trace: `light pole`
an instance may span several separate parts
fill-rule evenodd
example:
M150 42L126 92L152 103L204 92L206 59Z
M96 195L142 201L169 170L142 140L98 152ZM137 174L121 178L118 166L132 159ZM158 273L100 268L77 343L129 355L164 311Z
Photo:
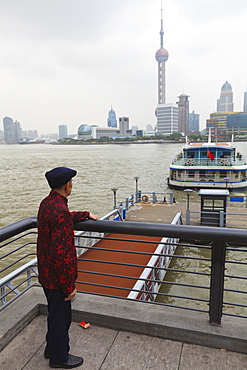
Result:
M116 193L118 189L117 187L114 187L110 189L113 191L114 197L114 205L113 209L116 209Z
M187 203L186 218L186 225L190 225L190 208L189 210L190 204L189 200L190 196L190 193L194 191L191 189L186 189L184 190L187 194Z
M190 205L189 201L190 193L194 191L191 189L186 189L184 190L187 194L187 210L189 210L189 203Z
M139 177L137 176L136 176L134 178L136 182L136 202L140 201L139 200L138 191L138 181Z

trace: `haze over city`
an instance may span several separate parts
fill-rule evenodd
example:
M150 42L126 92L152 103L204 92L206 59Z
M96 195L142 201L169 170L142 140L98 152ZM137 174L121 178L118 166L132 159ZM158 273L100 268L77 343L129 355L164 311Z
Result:
M108 112L112 106L118 117L127 115L130 119L130 126L136 125L143 129L148 124L155 125L156 121L154 113L157 103L157 65L155 54L160 45L160 35L161 1L137 0L89 0L4 0L0 6L0 118L8 116L20 122L23 130L36 129L40 133L57 132L60 124L67 124L69 133L76 133L78 127L83 124L106 126ZM185 93L190 95L190 110L200 114L200 127L204 129L206 120L212 112L216 111L216 102L219 97L222 85L228 80L232 87L235 111L243 111L243 95L247 87L247 71L246 67L247 47L246 41L247 35L246 21L247 17L247 0L163 0L164 47L169 53L169 58L166 64L166 90L168 103L176 103L178 95Z

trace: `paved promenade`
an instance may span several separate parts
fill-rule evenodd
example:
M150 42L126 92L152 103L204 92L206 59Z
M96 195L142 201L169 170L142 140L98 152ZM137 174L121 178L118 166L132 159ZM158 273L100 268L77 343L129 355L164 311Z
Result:
M224 350L195 345L187 344L155 337L123 331L114 330L93 325L86 330L80 327L77 323L73 322L71 326L71 353L84 357L84 364L77 368L87 370L203 370L242 370L247 369L247 355ZM0 363L1 370L42 370L49 369L49 360L44 359L43 355L45 344L46 318L43 314L33 320L28 326L24 328L18 336L1 352Z

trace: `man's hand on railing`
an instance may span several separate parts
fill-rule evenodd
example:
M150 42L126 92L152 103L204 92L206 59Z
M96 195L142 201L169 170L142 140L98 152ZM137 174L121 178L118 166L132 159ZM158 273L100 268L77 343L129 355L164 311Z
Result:
M90 213L88 217L90 219L94 220L98 220L99 218L91 213Z

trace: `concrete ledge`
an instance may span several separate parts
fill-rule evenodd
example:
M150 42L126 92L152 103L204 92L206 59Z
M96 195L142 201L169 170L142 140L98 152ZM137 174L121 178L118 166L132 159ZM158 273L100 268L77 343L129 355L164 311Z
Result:
M76 299L73 303L73 321L78 322L83 321L88 321L92 324L113 329L126 331L179 341L185 343L202 345L217 348L223 348L234 352L247 353L247 345L246 320L241 318L223 317L223 326L214 326L209 324L207 314L190 311L174 308L170 308L157 305L134 301L128 301L114 298L78 293ZM1 331L0 350L6 346L33 318L39 314L47 314L46 300L41 288L37 287L33 287L15 302L12 304L1 313L1 323L2 321Z

